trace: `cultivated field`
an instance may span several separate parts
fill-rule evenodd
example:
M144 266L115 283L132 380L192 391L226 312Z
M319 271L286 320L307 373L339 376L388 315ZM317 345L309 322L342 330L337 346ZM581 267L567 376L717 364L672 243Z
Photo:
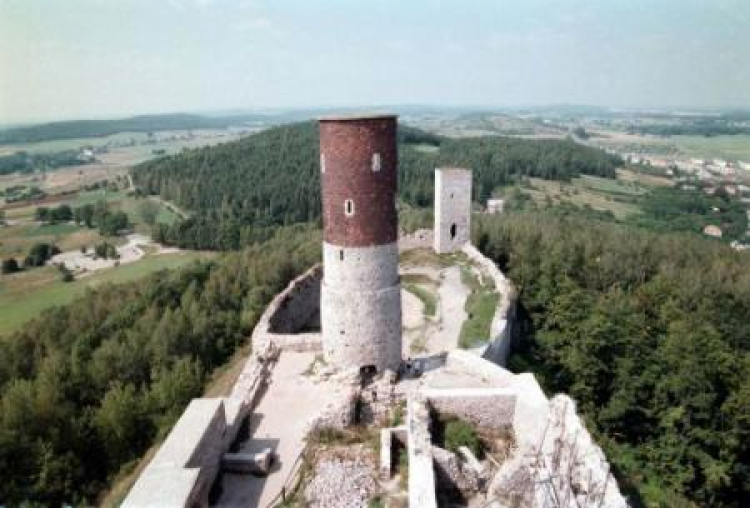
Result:
M580 178L576 178L570 183L531 178L527 185L522 186L522 191L529 195L536 204L543 207L568 203L581 207L587 206L599 211L610 211L618 218L623 218L641 211L636 203L639 196L646 192L646 188L638 182L631 182L586 176Z

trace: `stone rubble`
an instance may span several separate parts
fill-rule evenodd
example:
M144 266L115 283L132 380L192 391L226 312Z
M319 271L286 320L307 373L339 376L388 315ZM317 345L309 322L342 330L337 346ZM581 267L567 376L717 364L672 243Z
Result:
M312 508L366 508L369 500L379 492L377 480L377 467L367 451L359 447L359 449L348 449L345 456L334 454L319 459L315 467L315 474L305 489L305 506Z

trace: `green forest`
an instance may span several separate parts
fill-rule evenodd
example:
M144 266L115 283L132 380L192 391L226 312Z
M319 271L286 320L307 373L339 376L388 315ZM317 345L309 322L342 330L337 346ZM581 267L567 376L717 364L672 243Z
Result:
M66 150L62 151L41 153L31 153L23 151L19 151L12 154L0 156L0 175L12 174L17 172L22 173L29 173L62 167L87 164L88 161L79 158L79 151L75 150Z
M658 234L638 228L593 220L534 212L480 220L474 235L480 249L496 262L520 290L520 304L532 331L510 364L514 371L534 371L548 393L565 392L574 398L616 469L621 485L636 506L720 506L741 508L750 497L750 321L750 259L720 243L689 234L673 233Z
M149 161L138 166L132 172L135 183L144 194L155 194L195 213L188 219L170 226L160 226L155 231L155 240L189 248L212 249L235 249L267 238L271 227L318 220L320 212L318 134L316 124L309 122L273 128L237 141ZM483 202L495 188L511 181L516 174L552 179L567 180L582 174L613 177L620 160L599 150L582 146L570 140L530 140L496 137L449 139L401 125L399 132L399 194L408 205L428 206L432 204L434 168L442 165L471 167L473 171L475 200Z
M272 238L261 245L208 262L197 263L178 271L163 271L137 282L99 287L70 305L51 309L15 333L0 340L0 506L91 506L121 467L138 460L157 438L166 434L191 398L201 395L211 371L224 364L236 349L243 345L270 299L298 274L319 259L320 232L306 225L278 229Z

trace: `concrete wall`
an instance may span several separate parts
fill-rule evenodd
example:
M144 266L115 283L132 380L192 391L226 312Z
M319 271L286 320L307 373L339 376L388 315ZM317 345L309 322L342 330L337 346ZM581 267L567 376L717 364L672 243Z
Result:
M471 170L454 168L439 168L435 170L434 248L437 253L446 253L458 250L470 240L471 199L472 175Z
M165 507L176 508L208 507L208 495L214 479L218 473L223 446L223 439L226 428L226 422L223 399L194 399L175 425L157 453L139 477L121 506L125 508Z

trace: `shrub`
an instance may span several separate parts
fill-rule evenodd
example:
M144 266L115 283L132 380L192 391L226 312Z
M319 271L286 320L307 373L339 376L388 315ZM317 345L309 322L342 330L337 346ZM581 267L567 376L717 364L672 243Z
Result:
M461 446L465 446L470 449L475 456L479 457L482 449L481 440L472 426L468 423L455 416L445 422L444 439L445 448L450 451L456 453Z

